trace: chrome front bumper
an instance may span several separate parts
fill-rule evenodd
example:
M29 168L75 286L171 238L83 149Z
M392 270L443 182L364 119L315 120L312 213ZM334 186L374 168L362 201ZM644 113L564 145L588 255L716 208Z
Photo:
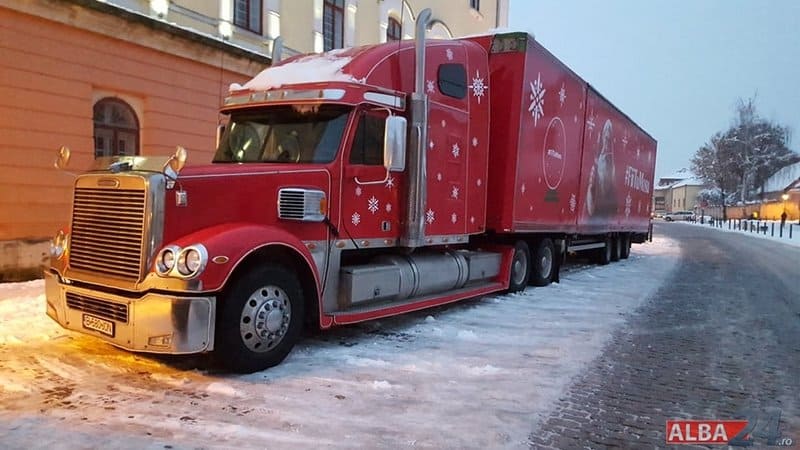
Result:
M213 350L216 307L216 297L188 297L149 293L140 298L133 299L99 291L81 288L62 282L56 273L45 271L46 305L47 314L62 326L67 329L98 337L114 345L134 351L169 354L189 354ZM68 294L73 298L81 298L87 302L76 308L68 307ZM118 320L106 311L127 311L127 320Z

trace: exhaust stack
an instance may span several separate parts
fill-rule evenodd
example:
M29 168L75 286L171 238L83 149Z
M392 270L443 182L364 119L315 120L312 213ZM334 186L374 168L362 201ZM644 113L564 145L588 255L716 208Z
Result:
M425 209L427 194L426 151L428 116L428 99L425 89L425 71L426 67L425 56L426 39L425 35L432 11L428 8L420 12L417 17L415 33L416 70L415 83L415 90L412 94L410 107L411 113L411 128L412 136L409 147L409 178L408 201L406 228L400 243L405 247L414 248L423 246L425 238Z

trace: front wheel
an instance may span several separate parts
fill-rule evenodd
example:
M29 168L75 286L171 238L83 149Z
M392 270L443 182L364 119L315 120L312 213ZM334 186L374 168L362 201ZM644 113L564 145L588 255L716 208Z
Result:
M536 247L533 258L530 279L530 283L535 286L547 286L553 279L556 265L555 262L555 249L553 243L550 239L546 238L540 241Z
M237 279L228 291L222 296L218 305L218 314L214 355L215 360L226 369L236 372L249 373L277 365L289 354L298 339L302 329L304 313L304 300L301 285L293 274L278 266L268 265L252 269Z

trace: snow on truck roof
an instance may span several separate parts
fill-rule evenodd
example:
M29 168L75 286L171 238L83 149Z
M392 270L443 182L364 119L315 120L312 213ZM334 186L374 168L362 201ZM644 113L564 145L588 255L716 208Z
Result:
M236 83L231 84L229 89L231 93L243 90L259 91L279 88L284 85L293 84L333 81L352 82L358 82L356 78L349 74L344 73L343 68L352 60L352 56L339 56L344 52L340 50L321 54L306 55L288 60L284 63L272 66L264 70L255 77L243 85Z

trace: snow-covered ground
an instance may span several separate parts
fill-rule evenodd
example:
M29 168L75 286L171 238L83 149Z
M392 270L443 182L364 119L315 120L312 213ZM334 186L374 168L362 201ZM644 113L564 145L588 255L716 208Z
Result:
M780 221L770 221L742 220L741 223L747 222L747 230L733 228L736 221L731 221L730 230L728 222L724 222L722 227L713 226L708 223L701 224L700 222L677 221L672 223L700 226L719 231L743 234L756 238L765 239L793 246L800 247L800 225L795 221L788 221L785 223L782 235L780 233ZM768 227L765 233L764 230L754 231L759 225ZM790 226L792 232L790 233Z
M125 352L92 338L62 330L45 315L41 281L0 285L0 447L5 449L54 448L357 448L527 448L527 438L570 382L600 352L613 331L660 287L681 257L677 243L658 236L652 244L635 245L630 259L606 266L583 266L563 273L561 283L516 294L486 297L429 311L329 331L303 340L281 366L250 375L225 375L192 368L197 359L151 357Z

